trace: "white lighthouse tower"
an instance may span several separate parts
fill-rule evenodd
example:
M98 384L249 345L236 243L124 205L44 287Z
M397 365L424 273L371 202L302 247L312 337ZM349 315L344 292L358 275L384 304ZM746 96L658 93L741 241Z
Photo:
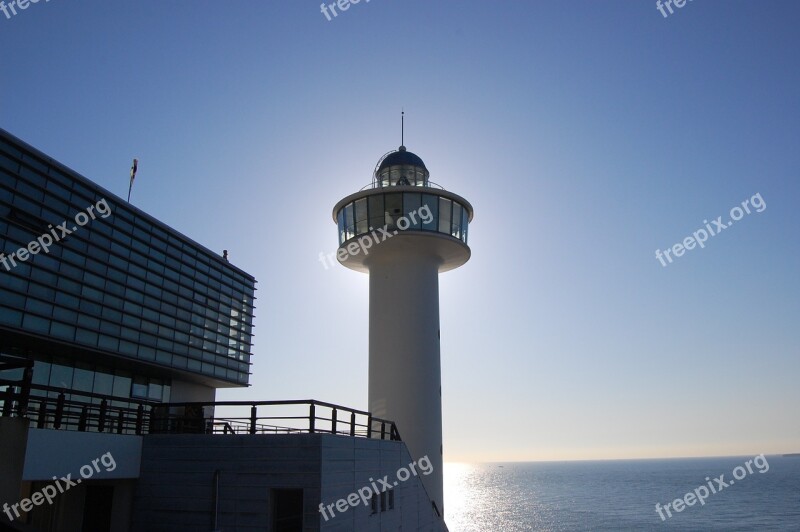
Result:
M469 202L429 181L429 173L423 161L401 145L398 150L385 154L376 165L371 185L339 201L334 208L333 215L339 230L338 261L348 268L369 274L369 409L373 415L396 422L401 437L415 460L427 456L434 469L430 475L421 477L427 492L443 517L442 410L438 278L439 273L459 267L470 258L471 252L467 244L468 226L473 217L473 208Z

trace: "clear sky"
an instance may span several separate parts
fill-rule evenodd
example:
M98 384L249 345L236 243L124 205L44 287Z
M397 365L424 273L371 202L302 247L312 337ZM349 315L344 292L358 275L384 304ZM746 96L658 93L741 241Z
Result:
M120 0L50 0L0 19L0 126L124 198L133 156L141 162L131 202L215 251L230 250L232 262L258 278L252 387L220 392L222 399L314 399L367 408L368 278L342 267L324 269L317 256L335 251L337 240L331 210L336 201L368 184L377 158L400 144L399 109L406 110L406 146L424 159L434 181L472 201L476 212L470 233L471 261L440 278L445 461L479 461L621 458L800 452L800 225L793 215L800 203L800 32L800 4L792 0L696 0L663 18L652 0L499 2L399 0L363 0L328 21L313 0L124 2ZM721 233L663 266L654 253L671 247L755 195L755 209Z

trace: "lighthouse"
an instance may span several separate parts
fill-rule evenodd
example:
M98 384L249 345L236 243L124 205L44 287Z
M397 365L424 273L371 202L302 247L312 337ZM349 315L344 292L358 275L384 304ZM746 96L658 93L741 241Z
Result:
M338 202L333 209L333 217L338 226L338 260L343 266L369 275L369 410L374 416L394 421L414 461L427 456L432 466L432 474L421 477L427 492L440 515L444 516L443 491L442 406L438 275L467 263L471 254L468 244L468 228L473 216L473 208L467 200L431 182L429 172L422 159L402 146L386 154L377 163L370 184Z

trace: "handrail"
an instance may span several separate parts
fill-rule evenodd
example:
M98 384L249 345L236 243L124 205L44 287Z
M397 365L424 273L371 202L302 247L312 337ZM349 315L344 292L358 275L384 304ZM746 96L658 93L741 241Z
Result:
M387 186L378 186L378 180L373 180L372 182L362 187L359 192L369 189L375 189L379 188L388 190L399 185ZM427 188L435 188L440 189L446 191L444 187L432 181L428 180L426 185L404 185L406 186L410 186L414 188L418 188L422 189Z
M129 398L76 390L72 389L67 389L63 387L56 387L45 385L31 384L31 391L35 390L59 393L63 393L74 396L76 395L96 399L105 399L109 401L125 402L148 405L149 406L163 404L158 401L139 398ZM0 386L6 385L11 386L21 386L20 381L12 381L4 379L0 379Z
M8 388L0 394L0 416L30 418L37 428L42 428L134 434L185 433L224 434L265 434L326 433L344 436L402 440L394 422L373 416L370 412L316 400L189 402L164 403L71 390L49 386L24 384L19 381L0 380L0 386L4 385ZM219 411L238 408L243 410L233 415L220 415ZM278 411L276 407L304 407L309 410ZM259 412L259 407L270 408L267 412Z
M151 407L150 433L200 433L229 434L326 433L361 437L400 440L400 434L394 422L373 416L369 412L311 399L306 400L185 402L163 403ZM308 407L306 415L302 411L286 412L259 412L259 407ZM226 412L223 416L219 409L241 408L237 415ZM245 408L250 408L248 417Z

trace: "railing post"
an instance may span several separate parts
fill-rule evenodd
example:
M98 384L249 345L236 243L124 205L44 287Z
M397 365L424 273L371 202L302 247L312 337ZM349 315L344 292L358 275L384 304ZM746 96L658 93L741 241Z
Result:
M46 424L47 410L47 400L43 398L40 402L40 405L37 420L37 428L45 428Z
M250 421L250 435L256 434L257 424L257 407L255 404L251 406Z
M87 406L82 406L81 413L79 419L78 427L78 431L85 432L87 424L88 408Z
M3 395L3 402L2 417L11 417L13 411L12 407L13 407L14 398L13 387L9 386L5 391Z
M98 432L104 432L106 420L107 410L107 400L104 398L101 402L98 423Z
M355 437L356 431L356 414L355 412L351 412L350 429L350 435L351 437Z
M315 432L315 405L313 401L310 403L309 418L309 433L314 434Z
M368 439L372 437L372 428L373 418L371 412L368 416L367 435Z
M386 430L386 425L385 421L381 421L381 440L384 440L385 438Z
M18 401L18 412L20 417L26 417L28 409L33 373L33 367L27 367L24 371L19 400Z
M331 431L332 435L337 433L336 428L337 430L337 409L333 407L332 416L332 424Z
M121 434L123 433L124 421L124 412L122 408L120 408L117 423L117 434Z
M62 391L57 398L57 400L54 423L54 428L57 429L61 428L64 409L65 401L65 395Z
M143 426L144 414L144 408L143 404L139 404L137 408L137 412L135 432L137 435L141 435Z

